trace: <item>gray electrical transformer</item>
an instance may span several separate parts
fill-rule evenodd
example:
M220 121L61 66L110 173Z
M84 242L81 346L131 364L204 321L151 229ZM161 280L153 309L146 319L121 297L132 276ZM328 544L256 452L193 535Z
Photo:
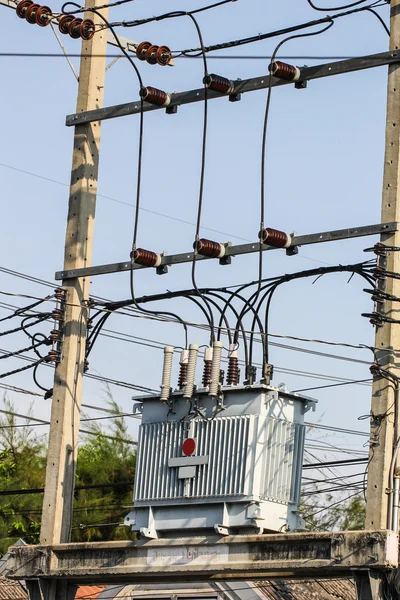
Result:
M222 388L223 400L217 413L215 400L209 396L206 389L198 390L190 402L184 399L181 392L173 392L168 403L160 402L159 396L136 397L134 411L142 413L134 490L134 510L125 518L125 523L148 538L214 534L248 534L294 530L302 528L303 524L297 513L300 494L305 435L304 414L311 408L315 409L315 400L262 384L249 386L229 386Z

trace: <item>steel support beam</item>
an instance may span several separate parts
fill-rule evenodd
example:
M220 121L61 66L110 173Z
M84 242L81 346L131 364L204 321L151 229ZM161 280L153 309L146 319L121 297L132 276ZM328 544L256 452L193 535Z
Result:
M315 577L351 575L355 570L364 569L381 570L397 567L398 557L398 535L392 531L374 531L280 534L256 536L230 536L223 538L203 538L143 540L130 542L74 543L49 546L16 546L9 549L8 576L18 580L62 580L70 584L84 583L89 584L157 582L161 581L167 583L182 581L243 580L276 577Z
M302 68L301 73L301 81L303 82L377 67L400 62L400 51L391 51L368 56ZM66 122L67 126L115 118L140 113L142 104L138 101L66 116ZM268 88L270 83L270 77L266 74L260 77L235 81L232 96L238 94L261 90ZM200 102L204 100L204 88L171 94L171 101L168 107L168 111L174 106ZM292 82L272 78L272 87L293 84ZM158 110L162 107L144 102L143 111L149 111ZM227 96L208 90L208 100Z
M351 228L344 229L292 237L292 243L291 248L302 246L334 241L361 237L385 233L389 233L397 231L398 225L394 222L389 223ZM130 261L126 261L119 263L115 263L78 269L60 271L55 273L55 279L59 280L108 274L136 269L150 268L134 263L132 267ZM227 244L225 257L232 257L245 254L258 253L260 250L260 242L232 246ZM187 252L174 255L166 255L162 256L160 268L167 267L172 265L192 262L194 258L194 252ZM276 250L277 248L263 244L262 251ZM209 258L201 255L196 255L196 260L210 260Z

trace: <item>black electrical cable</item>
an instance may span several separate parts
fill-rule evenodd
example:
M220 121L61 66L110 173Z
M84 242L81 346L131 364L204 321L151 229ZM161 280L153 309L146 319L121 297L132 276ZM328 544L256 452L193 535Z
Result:
M215 340L214 319L213 310L205 297L200 291L196 282L196 261L198 253L198 244L200 237L200 231L204 191L204 186L206 159L207 133L208 123L208 88L207 84L208 74L208 69L205 48L202 33L198 23L194 16L190 13L187 14L195 26L200 44L203 63L204 100L203 131L202 141L201 162L200 181L198 201L196 225L194 244L194 248L191 275L193 287L204 302L210 314L211 325L210 338L210 346Z
M323 12L330 11L345 10L365 3L367 1L365 0L358 0L350 4L337 7L319 7L315 5L312 1L313 0L307 0L308 3L314 10Z
M47 388L42 386L38 381L37 376L37 372L38 368L40 365L40 363L39 363L34 366L32 375L33 377L34 382L38 388L45 392L46 396L51 390L51 388Z
M357 381L345 382L327 385L301 389L294 390L293 389L291 393L298 393L323 389L347 385L362 383L368 382L372 382L371 378L368 379L358 380Z
M261 289L262 280L263 250L262 233L264 229L265 219L265 187L267 134L272 92L272 72L271 68L275 62L275 59L281 47L288 42L297 39L316 36L325 33L335 24L331 19L325 27L317 31L292 35L281 40L273 52L269 69L271 73L269 80L262 133L261 168L260 187L261 185L260 204L260 226L259 259L259 273L258 294ZM257 294L255 301L259 298Z
M3 332L0 332L0 337L21 331L27 332L25 331L28 327L32 327L40 323L51 315L51 313L42 313L42 315L38 317L36 316L38 315L32 315L24 318L20 326L17 327ZM37 317L35 321L27 325L25 325L25 321L34 318L32 317ZM30 337L31 337L30 334L26 334Z
M189 11L176 11L165 13L160 15L132 21L125 21L112 23L112 26L133 27L142 25L150 23L156 21L160 21L171 18L175 18L183 16L191 15L206 11L223 5L229 3L236 1L237 0L220 0L220 1L207 6Z
M33 344L29 346L19 350L10 352L2 355L0 355L0 360L14 357L28 351L33 350L38 347L39 347L47 342L47 337L46 340L41 341L36 344Z
M33 303L24 307L19 308L17 309L11 314L6 317L1 318L0 321L1 322L12 319L12 318L17 317L24 316L25 311L31 310L35 308L45 302L54 298L54 294L52 294Z
M366 10L369 10L367 11L373 14L380 22L388 35L390 36L390 30L381 16L376 11L371 8L370 8Z
M33 363L26 365L25 366L2 374L0 374L0 379L2 379L15 374L28 370L35 367L37 365L44 361L46 359L42 359Z
M386 0L378 0L370 4L370 5L352 9L341 13L310 21L286 28L265 33L264 34L260 33L250 37L212 45L205 47L205 51L208 52L245 45L263 40L288 34L308 28L327 23L340 18L368 10L370 8L374 8L384 6L387 4ZM177 56L186 55L190 55L189 53L198 53L202 48L195 48L193 49L188 49L177 52ZM124 26L129 26L126 22Z

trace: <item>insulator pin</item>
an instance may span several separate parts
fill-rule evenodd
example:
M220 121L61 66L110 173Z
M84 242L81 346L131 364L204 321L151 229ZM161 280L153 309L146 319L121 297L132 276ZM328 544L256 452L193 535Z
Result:
M201 255L213 258L221 258L225 256L226 250L225 246L223 244L202 238L194 243L194 247L197 251Z
M170 346L166 346L164 349L164 359L162 379L160 400L164 402L168 400L170 394L171 386L172 363L173 361L174 348Z
M140 93L141 98L147 102L159 106L168 106L171 101L171 97L168 93L153 87L150 86L141 88Z
M235 86L233 81L221 76L214 74L210 74L203 78L203 84L210 90L225 94L232 94Z
M188 363L189 354L188 350L184 349L186 350L182 350L181 354L180 363L180 367L178 383L178 387L181 391L185 386L187 381Z
M260 240L265 244L278 248L287 248L291 246L292 240L291 236L281 231L270 228L267 228L260 231L259 236Z
M211 373L211 380L209 386L209 395L215 397L219 397L220 385L220 370L223 345L221 341L215 341L213 345L213 355Z
M195 379L196 372L196 368L199 346L196 344L191 344L189 347L189 352L188 365L186 385L185 385L184 389L183 398L190 399L193 395Z
M238 358L238 354L237 345L231 343L229 351L228 363L227 380L227 385L234 386L238 385L239 381L239 373Z
M137 248L133 253L133 259L135 263L148 267L156 267L160 266L161 262L161 255L141 248Z
M299 81L301 76L301 72L299 68L283 62L279 61L275 61L270 64L268 68L272 76L281 79L289 81Z
M203 375L202 382L203 387L207 388L210 384L211 378L212 365L213 353L213 349L210 347L205 350L204 359Z

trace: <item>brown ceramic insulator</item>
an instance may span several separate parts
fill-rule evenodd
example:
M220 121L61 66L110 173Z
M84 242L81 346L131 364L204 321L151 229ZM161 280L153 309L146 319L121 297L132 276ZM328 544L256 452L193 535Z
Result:
M279 231L271 228L267 228L260 231L259 237L263 243L271 246L279 248L283 248L287 247L289 240L289 236L285 232Z
M45 359L46 362L58 362L60 358L60 353L54 350L50 350Z
M141 248L137 248L133 254L134 262L141 265L149 267L153 267L158 266L159 260L159 255L151 251L146 250Z
M149 64L153 65L157 64L157 52L159 48L159 46L155 45L153 45L148 48L146 52L145 59Z
M65 300L66 296L66 293L64 289L62 288L56 288L55 291L55 296L56 298L61 300Z
M159 106L165 106L169 104L170 98L169 94L163 91L153 87L149 86L141 88L140 92L140 96L147 102Z
M52 16L52 12L50 8L46 6L40 6L38 10L37 8L36 15L36 24L42 27L44 27L50 24Z
M158 64L162 66L166 66L171 62L172 58L171 50L166 46L161 46L157 49L156 54L156 60Z
M222 249L222 245L220 243L216 242L203 238L195 242L194 246L198 253L205 256L212 258L217 258L221 256Z
M270 64L268 68L272 76L281 79L289 81L295 81L299 79L300 75L300 70L296 67L292 65L279 61L275 61Z
M202 381L203 387L207 387L209 386L211 381L212 361L206 360L204 361L203 374Z
M49 337L51 341L58 341L61 339L62 335L60 330L55 329L50 332L50 336Z
M181 390L185 387L187 380L188 366L188 362L184 363L180 362L180 368L178 382L178 386Z
M61 309L57 309L59 308L52 310L52 315L55 320L62 320L64 317L64 311Z
M145 61L146 60L146 56L147 50L153 45L149 42L146 41L139 44L136 49L136 55L139 60Z
M68 34L69 32L69 25L74 19L75 18L71 15L65 15L59 19L59 31L63 34Z
M80 18L75 18L69 23L68 28L68 32L70 36L74 39L79 39L81 36L81 25L84 21Z
M80 26L80 36L84 41L90 40L94 37L95 33L95 27L94 22L88 19L84 20L83 20Z
M214 74L210 74L203 79L203 83L205 84L208 89L221 93L227 94L231 94L234 89L234 85L233 81L221 76Z
M28 7L33 4L32 0L23 0L17 5L16 9L16 13L19 18L24 19Z
M25 18L29 24L36 24L36 13L40 6L39 4L31 4L27 9L25 13Z
M232 356L230 358L229 356L227 375L227 385L238 385L239 381L239 372L238 357Z

